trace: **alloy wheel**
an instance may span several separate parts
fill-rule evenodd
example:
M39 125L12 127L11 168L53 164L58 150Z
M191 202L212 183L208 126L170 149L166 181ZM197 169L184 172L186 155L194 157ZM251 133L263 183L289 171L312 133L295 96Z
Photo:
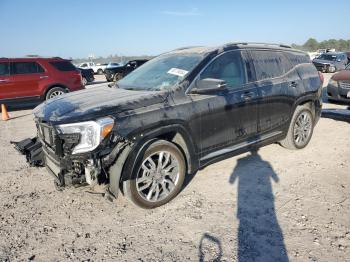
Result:
M52 99L53 98L61 95L65 93L62 91L56 90L58 91L55 91L51 93L49 98Z
M294 141L297 146L304 146L308 141L310 137L312 130L312 117L310 113L305 111L300 114L296 120L294 127L294 133L293 131L294 137Z
M179 161L174 154L168 151L159 151L147 157L143 162L137 176L136 181L136 187L138 193L144 200L152 202L157 202L162 200L169 196L174 190L179 180Z

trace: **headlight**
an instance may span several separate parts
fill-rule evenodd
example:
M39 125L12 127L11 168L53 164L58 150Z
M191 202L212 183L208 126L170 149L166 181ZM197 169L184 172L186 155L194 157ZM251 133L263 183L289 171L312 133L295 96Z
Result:
M60 125L56 128L60 134L80 134L80 139L78 144L73 148L72 154L87 152L94 150L106 136L110 133L112 129L114 124L114 120L110 117L106 117L95 121L90 121L71 124L66 124Z
M338 82L332 79L330 79L328 84L330 85L337 86L338 86Z

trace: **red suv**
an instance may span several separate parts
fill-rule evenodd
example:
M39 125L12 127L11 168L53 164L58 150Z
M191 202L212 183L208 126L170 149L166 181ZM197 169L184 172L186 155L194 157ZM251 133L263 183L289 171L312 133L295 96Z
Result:
M52 98L63 93L79 90L84 88L80 71L69 61L61 58L46 58L33 57L29 58L0 58L0 103L10 104L14 102L24 102L41 101Z

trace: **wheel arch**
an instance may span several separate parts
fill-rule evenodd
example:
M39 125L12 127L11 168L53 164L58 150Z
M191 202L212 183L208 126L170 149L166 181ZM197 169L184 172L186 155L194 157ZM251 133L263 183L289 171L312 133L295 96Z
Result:
M164 140L172 143L176 145L180 150L183 154L185 159L187 169L187 173L194 173L198 168L198 159L196 154L194 145L190 135L185 128L181 125L177 124L168 126L164 126L157 129L153 129L147 132L143 132L138 136L143 138L136 140L133 144L129 154L123 166L120 182L124 181L131 178L130 170L134 170L136 164L135 160L139 158L139 154L151 143L158 140Z

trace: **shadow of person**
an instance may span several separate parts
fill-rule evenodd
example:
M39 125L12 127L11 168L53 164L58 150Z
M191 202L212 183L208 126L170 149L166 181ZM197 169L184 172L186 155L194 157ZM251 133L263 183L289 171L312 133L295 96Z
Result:
M269 163L261 158L256 150L249 155L239 159L229 179L230 184L234 184L237 179L238 181L237 218L239 219L238 240L238 261L288 261L288 258L281 229L278 223L275 211L273 194L272 189L271 179L275 182L279 181L278 177Z

